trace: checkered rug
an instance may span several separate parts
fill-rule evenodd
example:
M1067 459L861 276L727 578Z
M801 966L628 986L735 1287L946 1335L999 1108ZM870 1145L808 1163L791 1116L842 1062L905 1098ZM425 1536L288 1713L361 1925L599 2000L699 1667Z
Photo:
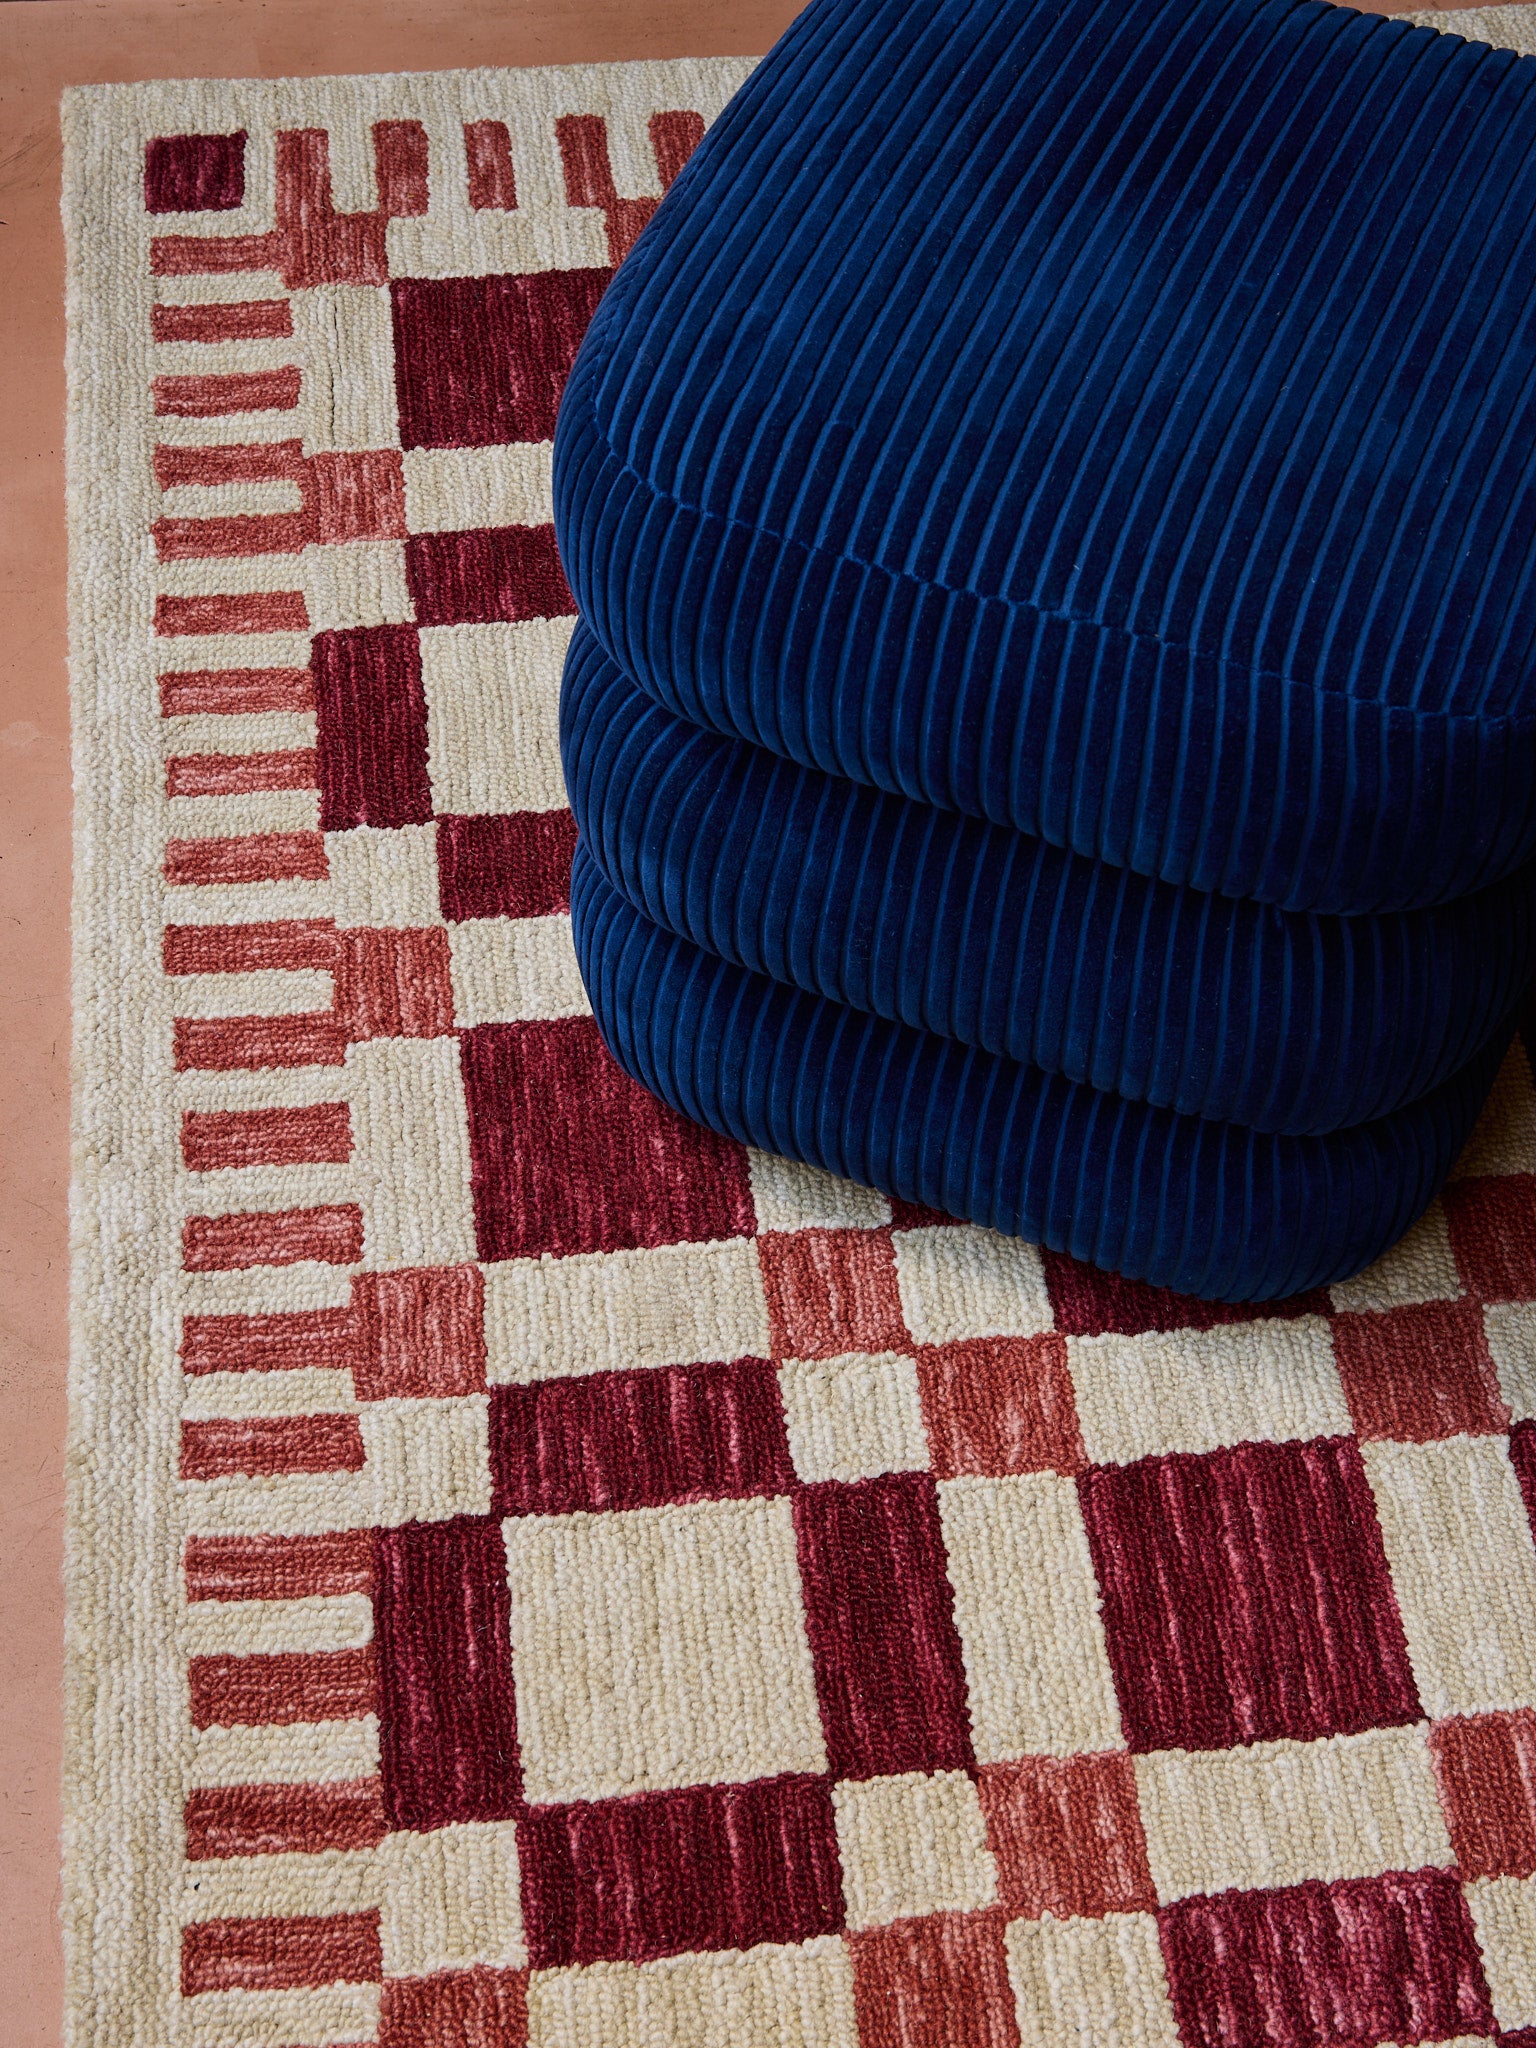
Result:
M1370 1274L1262 1312L1210 1309L751 1153L687 1125L623 1078L600 1044L573 965L554 703L572 615L550 528L550 439L563 375L613 267L749 64L735 60L529 72L87 89L67 100L78 827L78 1077L67 1907L75 2048L1114 2048L1536 2041L1536 1091L1523 1045L1442 1204Z

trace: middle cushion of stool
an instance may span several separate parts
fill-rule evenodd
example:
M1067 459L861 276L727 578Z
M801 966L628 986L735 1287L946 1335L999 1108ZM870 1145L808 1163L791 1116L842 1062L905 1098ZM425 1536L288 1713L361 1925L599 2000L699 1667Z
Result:
M1499 1026L1536 966L1536 868L1528 867L1467 899L1429 910L1349 918L1297 913L1149 879L1012 831L858 785L701 730L657 706L578 623L561 688L561 744L570 798L588 854L611 886L648 920L732 963L867 1012L984 1049L1130 1100L1272 1132L1319 1133L1376 1118L1427 1092L1470 1060Z

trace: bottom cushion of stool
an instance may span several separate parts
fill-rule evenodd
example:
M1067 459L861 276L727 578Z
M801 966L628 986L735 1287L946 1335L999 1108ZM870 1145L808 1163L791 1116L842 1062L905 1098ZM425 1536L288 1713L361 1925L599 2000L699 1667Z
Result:
M679 1111L736 1139L1181 1293L1232 1301L1276 1298L1348 1278L1386 1250L1420 1215L1449 1171L1488 1093L1512 1026L1436 1090L1389 1115L1323 1136L1282 1136L1153 1108L764 979L651 924L612 889L579 842L571 886L577 956L602 1038L625 1071Z

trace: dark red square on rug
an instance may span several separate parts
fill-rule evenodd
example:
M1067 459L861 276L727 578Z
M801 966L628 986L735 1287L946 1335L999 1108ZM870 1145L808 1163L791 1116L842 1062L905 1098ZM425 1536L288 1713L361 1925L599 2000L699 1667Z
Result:
M487 446L551 439L560 395L577 348L612 272L605 268L474 277L400 279L391 286L400 435L402 448Z
M413 625L384 625L315 634L311 648L317 714L322 831L337 831L357 826L396 827L427 822L433 814L427 767L427 712L417 631Z
M552 525L477 529L416 535L407 540L405 554L406 577L418 623L424 626L521 621L568 616L576 610L560 564Z
M686 1120L639 1087L613 1062L589 1017L483 1026L461 1034L479 1253L486 1260L605 1251L749 1234L756 1226L745 1149Z
M794 1509L806 1613L830 1766L835 1777L863 1778L907 1772L967 1769L973 1761L966 1686L933 1479L927 1473L899 1472L853 1483L829 1482L806 1487L795 1499Z
M841 1874L830 1788L818 1778L782 1777L748 1783L693 1787L612 1800L533 1808L518 1828L525 1928L531 1965L537 1969L609 1959L637 1962L674 1953L749 1949L762 1942L795 1943L838 1931L844 1922Z
M493 1517L463 1517L442 1522L415 1522L379 1533L375 1609L380 1682L380 1757L386 1809L392 1829L427 1830L453 1823L513 1818L522 1806L505 1551L500 1523Z
M441 909L450 923L475 919L539 917L569 911L571 863L577 838L573 814L564 810L496 815L445 816L438 819L437 846Z
M1278 1738L1307 1740L1417 1720L1422 1715L1372 1497L1357 1446L1348 1438L1297 1442L1250 1442L1202 1456L1175 1454L1085 1473L1078 1485L1102 1597L1105 1631L1128 1745L1133 1751L1222 1749Z
M766 1361L747 1359L736 1362L600 1373L493 1389L490 1410L490 1448L496 1512L508 1515L613 1511L693 1500L788 1493L795 1485L775 1368Z
M1287 2048L1375 2048L1375 2044L1442 2041L1493 2034L1493 2018L1472 1920L1454 1872L1430 1869L1331 1884L1312 1882L1285 1889L1188 1898L1161 1910L1159 1932L1183 2048L1236 2048L1237 2043L1285 2043Z
M184 134L151 138L145 146L144 201L146 211L152 214L197 211L225 211L240 208L244 197L244 160L247 135L244 129L224 134Z

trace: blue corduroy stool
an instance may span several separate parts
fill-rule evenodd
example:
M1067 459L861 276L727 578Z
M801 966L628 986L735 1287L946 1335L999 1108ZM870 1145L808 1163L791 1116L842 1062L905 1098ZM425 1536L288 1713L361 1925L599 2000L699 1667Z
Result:
M1536 62L1312 0L1181 0L1174 6L815 0L709 133L600 305L567 387L555 443L556 530L580 613L562 691L562 752L581 837L572 894L578 953L601 1032L624 1067L677 1108L737 1137L1154 1282L1223 1299L1271 1298L1345 1277L1379 1254L1433 1198L1488 1091L1536 951Z

